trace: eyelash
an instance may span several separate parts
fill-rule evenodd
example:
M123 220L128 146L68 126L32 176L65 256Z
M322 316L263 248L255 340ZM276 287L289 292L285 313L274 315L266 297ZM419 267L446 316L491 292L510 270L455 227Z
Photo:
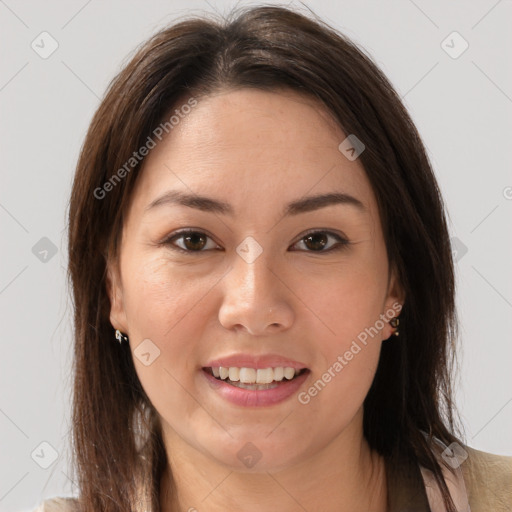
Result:
M172 250L183 253L190 254L206 252L208 250L198 250L196 251L184 249L173 244L173 242L178 239L183 239L184 236L194 234L205 235L206 237L211 239L211 237L205 233L199 230L189 229L184 229L172 234L161 242L158 244L167 246ZM335 252L343 249L351 243L336 233L328 230L311 230L303 235L296 243L303 241L307 236L318 234L327 234L337 239L338 243L329 249L316 251L310 250L304 251L318 254Z

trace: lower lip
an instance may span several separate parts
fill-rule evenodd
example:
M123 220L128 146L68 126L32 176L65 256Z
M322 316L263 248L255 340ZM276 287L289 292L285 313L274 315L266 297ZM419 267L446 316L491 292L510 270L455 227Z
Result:
M308 377L310 371L306 371L297 377L291 380L281 381L283 383L274 388L261 390L249 390L236 387L224 381L216 379L215 377L204 370L200 371L205 377L209 385L224 398L228 401L236 405L247 407L257 407L273 405L284 401L298 391L298 390Z

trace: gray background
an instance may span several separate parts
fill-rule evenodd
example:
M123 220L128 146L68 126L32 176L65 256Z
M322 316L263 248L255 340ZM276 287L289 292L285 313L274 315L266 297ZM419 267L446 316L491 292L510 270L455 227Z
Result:
M88 124L109 81L143 40L172 21L190 13L227 12L235 1L97 1L30 1L0 0L0 131L1 157L0 212L1 239L0 302L2 337L0 419L0 511L30 510L44 497L73 494L77 489L68 476L71 343L71 310L66 283L66 210L74 167ZM512 185L510 144L512 140L512 71L510 66L512 2L491 0L453 1L396 0L387 2L351 0L337 2L325 0L305 2L321 17L362 45L380 66L403 97L427 147L448 206L451 232L458 250L458 300L462 339L457 399L469 445L490 452L512 455L512 392L510 381L512 310L511 264ZM40 33L46 31L59 43L56 51L45 60L30 47L33 40L43 52ZM455 35L442 42L455 30L470 46L460 55L464 42ZM50 39L44 39L44 49L50 49Z

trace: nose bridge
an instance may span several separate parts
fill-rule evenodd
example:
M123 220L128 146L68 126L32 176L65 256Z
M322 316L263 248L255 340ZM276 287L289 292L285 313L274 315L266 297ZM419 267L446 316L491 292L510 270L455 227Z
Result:
M236 249L237 255L234 259L233 267L234 276L240 287L239 289L247 295L247 299L258 300L271 294L276 285L277 280L274 273L271 269L272 261L272 255L270 250L266 249L262 246L252 237L247 237Z
M224 284L223 302L219 314L219 320L226 328L242 325L252 334L264 332L266 328L289 327L293 320L293 313L280 279L276 275L276 264L271 250L266 250L253 239L248 241L247 239L236 248L237 253L233 260L233 267L226 277Z

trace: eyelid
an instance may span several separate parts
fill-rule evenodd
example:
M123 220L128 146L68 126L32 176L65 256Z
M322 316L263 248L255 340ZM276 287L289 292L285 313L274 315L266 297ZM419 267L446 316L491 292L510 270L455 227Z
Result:
M309 235L322 233L336 238L338 243L326 250L317 251L307 250L300 251L315 254L327 254L341 249L352 243L345 236L327 228L314 228L298 236L297 241L292 244L292 247L301 241ZM184 228L170 234L157 244L160 245L164 245L169 247L173 250L187 254L198 254L210 251L213 249L194 251L184 249L173 244L173 241L188 234L200 234L205 235L216 243L213 238L208 232L201 228Z

